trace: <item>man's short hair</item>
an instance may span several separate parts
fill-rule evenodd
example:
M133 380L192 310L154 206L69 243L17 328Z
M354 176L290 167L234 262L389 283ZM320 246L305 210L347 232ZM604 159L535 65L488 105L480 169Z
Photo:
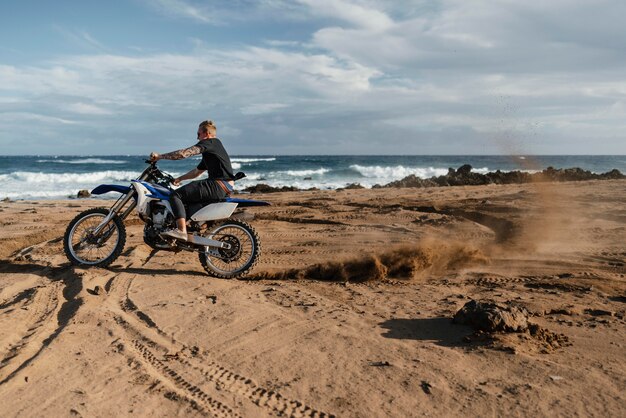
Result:
M205 120L199 124L199 129L201 129L206 132L213 135L216 135L216 129L217 129L213 121L209 120Z

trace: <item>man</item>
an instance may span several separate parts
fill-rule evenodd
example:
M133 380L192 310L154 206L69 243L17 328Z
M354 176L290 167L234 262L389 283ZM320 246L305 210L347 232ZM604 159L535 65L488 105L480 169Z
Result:
M191 147L163 154L159 154L154 152L150 154L150 161L157 161L161 159L176 160L187 158L195 155L202 154L202 160L198 166L187 173L175 179L172 184L178 186L182 180L195 179L207 170L209 179L192 182L174 191L169 199L176 221L177 228L165 232L162 234L181 240L187 241L185 203L189 204L223 199L232 193L234 184L234 177L230 159L220 140L216 136L216 127L211 120L200 122L197 133L198 143Z

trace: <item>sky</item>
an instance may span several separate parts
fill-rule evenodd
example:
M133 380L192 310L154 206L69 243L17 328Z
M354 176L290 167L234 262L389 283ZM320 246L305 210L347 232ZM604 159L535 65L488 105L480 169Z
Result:
M0 155L147 155L152 151L165 152L193 145L199 121L213 119L226 148L234 155L337 154L402 155L529 154L626 154L626 2L619 0L395 0L55 0L0 1Z

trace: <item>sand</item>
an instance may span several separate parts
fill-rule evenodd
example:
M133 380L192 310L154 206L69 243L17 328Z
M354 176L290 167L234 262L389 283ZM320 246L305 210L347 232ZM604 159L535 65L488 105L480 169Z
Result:
M246 280L222 280L207 276L193 253L158 253L146 263L150 251L141 241L142 224L135 218L127 219L128 240L124 252L108 269L71 267L63 254L61 237L70 219L86 208L110 205L111 201L88 200L0 202L0 416L331 416L370 417L389 416L621 416L626 409L626 180L608 180L571 183L295 192L254 196L272 202L274 206L251 209L262 244L261 260ZM489 335L452 322L453 315L472 299L522 307L538 331Z

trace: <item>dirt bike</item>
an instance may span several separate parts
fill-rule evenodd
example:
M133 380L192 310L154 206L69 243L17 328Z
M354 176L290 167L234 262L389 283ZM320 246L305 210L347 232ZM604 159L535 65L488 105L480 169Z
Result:
M126 241L126 232L124 221L134 209L144 224L143 241L154 250L151 256L158 251L189 251L198 253L201 265L209 275L221 278L235 278L243 276L251 270L258 260L261 248L258 233L246 222L252 215L238 209L249 207L271 205L266 202L228 197L218 202L186 205L188 236L187 241L172 238L161 233L177 227L169 200L173 190L170 186L175 178L157 168L156 162L146 161L149 165L129 186L104 184L96 187L91 193L95 196L114 191L121 195L111 208L97 208L86 210L75 217L67 227L63 240L65 253L72 265L106 267L117 259L122 252ZM246 175L240 172L235 175L235 181Z

